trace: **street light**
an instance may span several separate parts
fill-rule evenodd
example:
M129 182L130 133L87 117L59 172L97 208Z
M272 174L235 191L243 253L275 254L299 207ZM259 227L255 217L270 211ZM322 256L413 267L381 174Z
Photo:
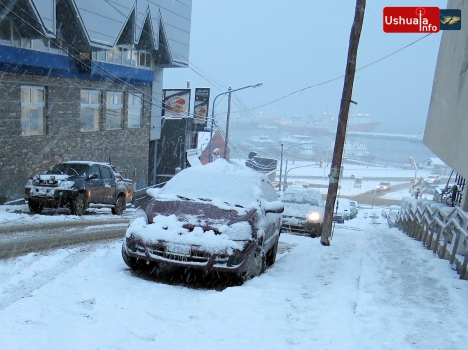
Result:
M263 84L262 82L254 84L246 86L239 88L233 90L230 86L228 90L228 91L219 94L214 98L212 106L212 114L210 134L209 153L209 162L212 162L212 147L214 124L214 115L215 117L214 111L216 99L220 96L227 94L229 94L228 107L227 121L226 130L226 136L224 154L225 158L228 141L229 124L230 110L230 104L232 91L233 92L249 88L254 88L262 86Z
M285 171L283 186L283 192L286 188L287 182L287 175L288 171L287 169L289 158L286 158ZM288 157L289 151L292 148L304 145L310 144L312 142L305 142L296 144L293 145L288 147L286 151L286 157ZM282 168L282 162L281 160L281 164L280 168Z

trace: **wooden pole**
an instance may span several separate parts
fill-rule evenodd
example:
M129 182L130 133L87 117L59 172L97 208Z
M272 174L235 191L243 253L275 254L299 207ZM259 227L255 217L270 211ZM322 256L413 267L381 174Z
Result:
M348 119L349 108L352 98L352 92L354 80L358 47L364 16L366 0L356 0L355 16L351 31L344 85L341 102L336 136L333 156L331 166L331 171L329 175L329 184L326 202L324 219L322 227L321 240L321 244L325 246L329 246L332 233L332 229L333 215L339 182L340 172Z

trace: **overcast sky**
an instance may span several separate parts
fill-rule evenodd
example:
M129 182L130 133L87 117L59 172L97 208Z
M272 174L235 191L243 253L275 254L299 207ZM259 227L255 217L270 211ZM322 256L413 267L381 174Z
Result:
M258 0L193 0L190 55L190 68L165 69L164 88L185 88L187 81L191 80L191 87L212 87L212 98L230 87L234 89L259 82L265 83L261 88L241 90L235 94L247 108L263 105L298 90L344 75L351 27L354 17L355 1L302 0L284 1ZM351 112L368 114L381 123L375 131L416 133L423 131L428 110L441 33L429 36L401 51L367 68L356 72L353 96L358 105L352 107ZM358 53L357 67L361 67L379 59L421 38L425 34L385 34L382 29L382 12L384 6L435 6L446 8L447 1L435 0L414 1L410 0L368 0ZM249 112L253 119L262 116L282 117L295 115L306 116L318 116L327 111L338 116L344 80L341 79L309 89L263 107L254 109ZM220 99L215 113L226 111L226 98ZM239 110L239 106L234 106L232 110Z

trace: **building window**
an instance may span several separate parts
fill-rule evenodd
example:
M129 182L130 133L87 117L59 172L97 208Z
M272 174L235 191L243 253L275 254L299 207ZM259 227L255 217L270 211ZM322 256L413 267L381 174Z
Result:
M49 40L45 39L33 39L32 42L32 47L34 50L48 52L49 50Z
M81 126L80 130L83 132L90 131L99 131L100 112L101 100L101 92L92 90L81 90L81 115L80 119L81 121Z
M139 52L139 66L142 67L147 67L151 68L151 54L149 53L143 52Z
M11 45L11 22L5 19L1 21L0 22L0 44L5 45Z
M107 92L106 115L106 130L122 129L123 125L122 123L123 119L123 92Z
M143 105L142 94L140 93L129 93L128 96L128 128L140 128L141 126L141 118Z
M92 59L96 61L105 62L127 66L129 66L147 69L151 69L153 65L152 62L152 54L144 51L131 50L130 46L117 46L113 50L103 51L92 51Z
M118 64L122 64L122 48L118 47L116 47L115 46L114 51L113 63Z
M45 91L44 87L21 86L21 111L22 131L22 135L24 136L43 135L45 130L44 126L45 126L44 120L45 116Z

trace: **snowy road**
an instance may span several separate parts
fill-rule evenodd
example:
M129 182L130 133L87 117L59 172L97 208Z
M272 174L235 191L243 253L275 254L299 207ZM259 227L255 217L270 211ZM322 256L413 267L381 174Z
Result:
M3 349L82 349L86 348L123 349L167 347L185 349L203 348L248 349L465 349L467 340L468 282L459 279L446 261L438 259L416 241L361 212L358 218L336 227L330 248L321 246L318 239L282 234L281 239L281 252L275 265L260 276L239 287L230 287L217 291L219 286L187 281L182 277L135 275L124 264L120 255L121 240L56 250L46 253L32 253L25 256L0 262L0 342Z

